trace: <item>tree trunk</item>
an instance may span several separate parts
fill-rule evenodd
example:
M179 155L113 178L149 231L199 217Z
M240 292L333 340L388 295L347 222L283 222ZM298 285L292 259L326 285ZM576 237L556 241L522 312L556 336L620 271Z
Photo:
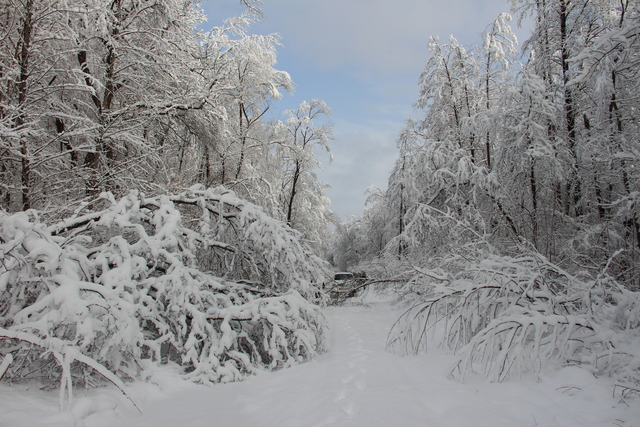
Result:
M577 217L580 213L579 204L581 197L581 185L577 174L578 162L576 132L576 107L572 89L569 85L570 78L569 71L569 65L570 55L568 48L569 35L568 33L569 13L568 6L571 0L559 0L560 12L560 48L562 68L562 74L564 94L564 107L567 135L570 151L573 157L574 163L569 181L567 184L567 193L569 208L569 213Z
M489 114L490 106L490 75L491 53L490 49L487 57L486 78L486 95L485 93L486 99L486 110ZM490 134L487 130L485 142L485 147L487 168L490 172L491 169L491 162L490 139Z
M532 206L531 218L532 226L531 225L532 233L532 242L535 248L539 250L538 243L538 216L537 214L538 210L537 187L537 183L535 173L535 159L531 157L530 162L529 180L531 196Z
M300 165L299 161L296 160L294 173L292 182L292 186L290 196L288 202L286 222L290 227L293 227L292 219L293 213L293 207L294 201L297 191L297 187L301 172Z
M96 110L96 114L98 118L98 135L95 140L95 147L93 152L88 153L83 164L90 170L90 177L87 183L87 190L90 195L95 195L100 192L99 185L104 182L101 178L102 172L100 169L103 164L108 168L112 167L117 160L117 150L106 139L104 133L109 123L108 114L111 110L117 88L115 81L116 72L115 65L117 57L114 46L105 41L105 46L107 50L105 61L104 92L101 100L98 94L98 89L94 86L87 60L87 53L84 49L78 52L77 57L81 69L85 75L85 84L93 89L91 97ZM118 38L120 32L117 26L110 31L113 38ZM113 189L113 184L106 183L107 190Z
M18 85L18 104L20 111L15 120L15 127L19 130L25 123L25 106L28 89L27 81L29 77L29 64L31 44L31 39L33 27L33 12L34 0L26 0L24 8L24 19L21 31L20 42L21 46L18 58L20 70L20 75ZM29 155L29 147L27 138L23 135L20 139L21 167L21 181L22 209L26 210L31 208L31 196L30 191L31 171Z

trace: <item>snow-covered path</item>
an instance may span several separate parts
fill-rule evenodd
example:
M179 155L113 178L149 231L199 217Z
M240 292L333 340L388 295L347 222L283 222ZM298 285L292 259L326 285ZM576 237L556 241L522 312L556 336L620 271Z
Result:
M434 427L469 426L640 426L640 403L636 400L625 404L612 397L610 385L577 368L567 368L537 381L533 378L498 384L478 380L463 384L446 378L453 357L437 350L425 355L402 357L384 352L387 333L399 312L387 303L379 302L363 306L328 308L326 312L331 325L332 350L311 362L272 373L263 373L242 382L209 387L186 384L161 371L153 377L157 385L141 383L130 384L130 390L144 411L140 416L114 389L107 400L104 390L90 391L89 400L95 408L106 401L105 409L87 417L82 413L83 405L76 406L76 417L69 413L41 417L48 411L55 411L55 396L30 401L42 411L37 423L33 415L23 423L2 423L4 409L12 410L13 421L22 419L15 414L18 396L0 387L0 426L31 425L90 427L121 426L133 427L152 426L205 426L300 427L341 426L368 427L401 425ZM120 402L115 409L107 409L114 398Z
M566 369L546 381L525 380L500 384L492 384L481 381L463 384L447 379L447 372L452 360L451 356L437 350L426 355L402 357L383 351L388 331L398 316L398 311L385 302L361 306L329 308L326 312L331 324L332 350L311 362L273 373L264 373L240 383L206 387L189 387L145 404L143 416L120 420L122 426L209 426L213 425L283 427L358 426L489 426L589 426L640 425L640 412L636 411L638 418L628 418L630 409L613 401L610 387L577 368ZM636 420L637 424L623 423L623 419Z
M401 420L404 426L425 425L425 414L431 410L424 403L425 393L431 386L416 375L415 369L424 369L417 360L406 359L384 352L384 347L388 330L397 316L386 304L367 307L359 306L326 309L331 326L331 351L308 363L273 373L264 373L240 383L205 388L199 387L179 392L165 400L156 401L144 408L145 414L141 417L131 419L121 425L140 427L144 426L177 425L187 417L190 426L210 426L214 419L235 426L269 426L292 427L317 426L390 426ZM439 375L445 375L444 371L435 367Z

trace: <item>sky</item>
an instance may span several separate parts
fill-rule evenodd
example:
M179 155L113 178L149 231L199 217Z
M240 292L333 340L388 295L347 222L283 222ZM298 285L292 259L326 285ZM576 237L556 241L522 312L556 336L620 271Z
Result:
M285 110L296 109L301 100L323 99L332 110L333 139L331 146L334 158L331 164L327 155L318 155L324 169L318 172L319 180L332 185L326 192L332 202L330 208L342 221L363 214L366 198L365 191L371 184L386 190L389 175L397 156L396 140L407 118L414 113L413 105L418 99L418 79L429 57L428 43L431 36L437 36L444 44L452 33L465 47L482 44L481 34L499 14L511 10L511 0L263 0L264 20L253 25L249 31L256 34L279 34L281 38L277 68L290 74L296 86L295 91L272 105L272 118L286 119ZM220 25L226 18L239 15L243 9L239 0L203 0L201 6L208 18L207 27ZM512 26L521 43L527 37L527 30L519 29L515 18Z

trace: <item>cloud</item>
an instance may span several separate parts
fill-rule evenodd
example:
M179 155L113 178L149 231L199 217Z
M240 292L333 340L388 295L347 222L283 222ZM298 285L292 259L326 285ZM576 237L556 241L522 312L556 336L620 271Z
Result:
M339 120L335 123L335 139L331 145L335 160L330 164L325 164L324 170L318 173L320 180L331 184L333 188L327 191L332 203L332 209L342 218L348 215L356 214L361 215L363 211L366 198L364 192L371 184L386 189L388 175L394 164L397 154L395 143L397 130L403 124L396 122L382 122L375 125Z
M324 0L267 0L263 7L268 17L264 24L282 34L285 46L314 66L324 69L342 68L366 74L391 74L412 71L424 64L428 55L427 45L430 35L438 35L445 40L452 32L464 44L479 42L480 34L498 14L509 9L507 0L484 1L480 0Z
M341 217L362 214L366 198L363 193L372 184L386 189L388 177L397 156L395 142L407 116L414 114L412 105L418 98L418 78L429 56L427 46L430 36L439 36L444 42L452 33L464 45L477 45L481 43L480 35L499 14L510 9L510 0L262 0L266 19L253 25L251 30L259 34L280 33L283 47L278 49L278 68L289 72L297 85L295 94L274 105L273 112L295 107L302 99L324 99L332 109L335 140L331 143L335 161L318 173L319 179L334 186L326 192L332 200L332 209ZM242 10L237 0L204 0L202 6L210 19L210 25L218 25L227 17L239 14Z

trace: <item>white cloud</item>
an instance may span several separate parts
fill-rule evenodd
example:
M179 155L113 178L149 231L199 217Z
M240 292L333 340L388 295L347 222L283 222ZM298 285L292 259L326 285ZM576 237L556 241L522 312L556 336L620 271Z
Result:
M395 143L396 134L402 123L393 122L379 123L375 126L339 120L335 124L335 139L331 145L335 160L329 165L325 165L324 170L319 173L320 180L330 183L333 188L328 190L328 194L332 201L332 209L341 217L356 214L361 215L364 209L365 199L364 192L371 184L386 189L388 175L394 164L397 154Z
M427 43L432 34L446 39L452 32L464 43L473 43L479 40L480 34L498 13L509 10L509 2L505 0L350 0L267 0L263 6L268 17L265 24L283 34L283 44L314 65L323 69L344 68L366 73L385 74L413 71L425 63L427 56Z
M280 33L284 47L279 50L279 68L292 73L292 77L299 85L293 98L287 97L291 109L302 99L319 98L325 100L334 111L333 121L335 138L332 144L335 161L319 173L319 178L333 186L328 192L334 212L343 217L364 212L364 190L372 184L386 189L387 179L397 156L395 141L404 124L404 119L413 113L412 105L418 97L417 80L428 58L427 44L430 36L437 35L445 42L452 33L464 45L476 45L481 42L480 35L499 13L509 11L511 0L263 0L266 20L252 26L253 31L260 34ZM214 25L229 16L240 12L236 0L204 0L202 4Z

